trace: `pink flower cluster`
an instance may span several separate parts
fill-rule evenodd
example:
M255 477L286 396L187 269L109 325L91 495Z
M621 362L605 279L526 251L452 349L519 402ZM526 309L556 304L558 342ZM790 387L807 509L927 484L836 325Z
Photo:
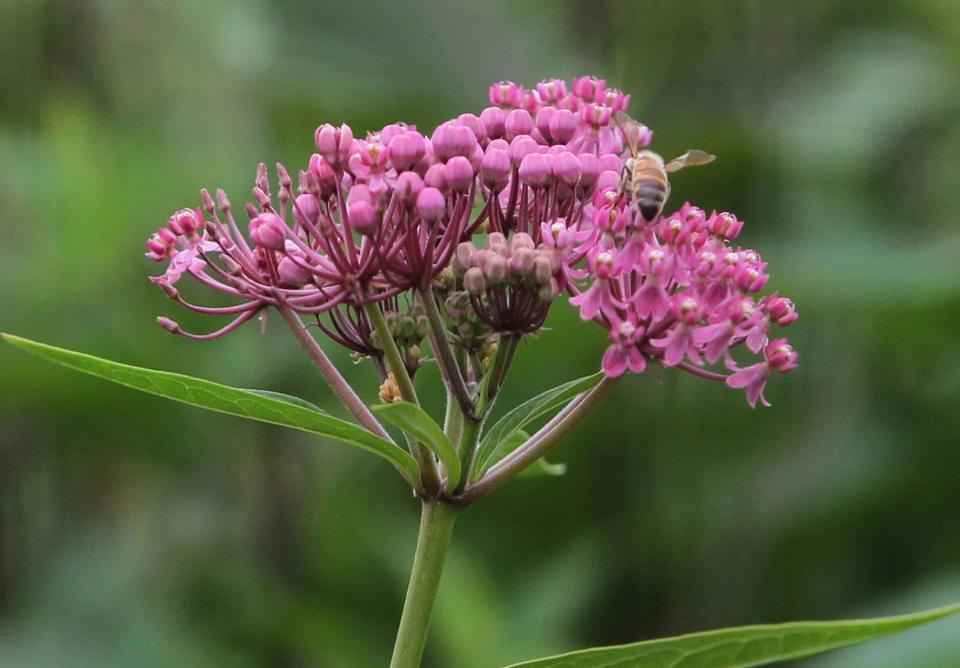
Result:
M295 182L281 164L277 166L278 188L273 194L265 165L258 168L252 202L245 205L247 236L243 235L226 194L202 192L202 208L177 212L147 243L149 259L168 262L166 272L152 278L173 299L193 311L234 317L225 327L206 335L189 334L165 317L158 322L172 332L203 340L222 336L271 306L315 317L331 338L361 353L369 350L369 326L359 308L373 302L389 313L408 290L426 290L463 253L452 291L467 294L494 337L507 330L526 334L541 326L556 291L568 291L584 319L596 321L610 331L611 344L601 364L608 375L643 371L651 359L746 389L750 404L763 399L763 384L774 369L785 373L796 366L796 355L785 340L768 341L768 331L797 319L791 302L776 295L756 297L768 279L758 253L730 245L743 224L731 214L709 214L686 204L677 213L646 223L620 182L628 151L614 115L628 107L630 96L591 76L572 81L547 80L530 90L508 81L495 84L489 90L490 105L478 115L466 113L441 124L428 136L400 122L357 139L349 126L321 125L314 134L316 149ZM185 275L238 301L233 307L206 307L185 301L175 285ZM493 255L513 256L515 280L508 288L519 300L498 303L500 262ZM764 359L741 369L728 352L741 344ZM471 242L477 233L492 234L486 250L473 259ZM636 125L632 139L642 148L652 141L652 131ZM700 367L723 359L731 373L721 374Z
M627 370L642 372L651 359L701 375L724 380L730 387L746 388L749 404L766 403L762 392L771 371L788 372L796 367L797 355L785 338L769 341L770 328L787 326L799 317L791 301L776 294L756 297L770 279L759 253L732 244L744 224L731 213L709 213L689 204L649 224L614 185L595 191L589 220L584 219L578 231L583 240L569 248L566 259L571 277L571 303L579 307L582 319L596 321L609 330L611 342L601 364L607 375L616 376ZM764 360L740 369L729 351L743 344L753 354L762 353ZM698 368L705 363L722 361L733 373L727 376Z

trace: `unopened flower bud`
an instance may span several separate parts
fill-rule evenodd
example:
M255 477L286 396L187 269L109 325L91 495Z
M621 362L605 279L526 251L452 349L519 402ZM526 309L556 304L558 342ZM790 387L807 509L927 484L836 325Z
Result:
M581 169L580 163L577 157L571 152L563 152L553 156L552 172L555 178L567 185L572 187L579 181Z
M298 287L302 287L310 281L311 274L289 257L284 257L279 262L277 266L277 272L282 281L287 284Z
M534 259L533 270L533 275L536 282L541 285L549 283L552 279L554 271L553 264L547 256L541 254Z
M552 156L536 153L532 153L524 157L520 164L519 171L519 176L522 181L533 188L539 188L547 185L551 176Z
M446 165L443 163L436 163L428 169L424 177L425 184L430 187L442 191L446 191L448 187L446 176Z
M482 175L485 184L495 192L502 190L508 182L511 168L511 162L509 153L507 151L495 148L491 146L487 150L482 161Z
M424 221L431 222L439 220L443 215L446 209L446 203L442 193L437 188L431 187L425 187L419 194L416 201L416 207L420 216Z
M428 318L424 315L420 315L416 317L416 337L420 339L424 338L428 334L429 330L429 322Z
M583 153L578 155L578 161L580 165L580 184L588 188L595 184L601 171L599 161L596 155L588 153Z
M524 109L514 109L508 113L505 119L505 133L508 140L521 135L528 135L532 132L534 125L533 120L529 112Z
M514 166L519 166L525 157L531 154L538 153L540 148L537 142L531 137L525 135L521 135L511 140L510 149L511 160Z
M474 172L470 162L467 158L460 156L454 156L447 161L444 175L447 185L452 191L462 193L468 191L473 181Z
M567 109L559 109L550 117L549 124L550 133L554 142L560 144L565 144L572 139L578 127L579 123L577 116L571 111Z
M506 237L502 233L498 232L493 232L488 235L486 241L486 247L491 249L496 247L505 245L507 241Z
M315 224L319 216L320 211L318 199L312 193L302 193L295 199L294 214L295 219L301 223L305 221L311 224Z
M394 403L402 401L401 393L397 382L393 373L390 372L385 380L381 385L379 389L379 398L385 403Z
M515 251L519 249L533 249L537 246L529 234L522 232L518 232L513 235L510 241L511 248Z
M285 225L277 214L270 212L265 212L258 215L251 220L249 226L249 235L254 244L261 247L279 250L283 248L284 234Z
M537 293L540 300L546 302L550 302L556 297L559 292L558 286L555 280L551 279L550 281L540 286Z
M553 143L552 136L550 130L550 122L557 110L551 106L546 106L540 108L537 112L535 123L537 130L546 141Z
M505 122L506 114L500 107L487 107L480 113L480 119L484 126L486 136L491 139L495 139L503 136L505 131Z
M400 174L397 178L395 185L395 193L401 203L408 206L412 205L423 188L425 183L416 172L408 171Z
M528 248L522 247L514 250L511 262L511 268L517 276L522 277L529 276L532 272L537 255L535 251Z
M344 124L337 128L329 124L325 124L317 128L315 135L315 143L318 151L327 163L335 169L340 169L345 166L351 154L354 140L352 130L348 125Z
M368 201L362 199L348 203L347 209L349 217L350 226L359 233L366 236L371 236L375 234L379 226L380 215L374 206Z
M451 263L453 269L456 274L462 276L472 265L474 256L477 251L475 246L470 242L461 242L455 250L454 256Z
M487 137L486 128L481 118L471 113L463 113L457 117L457 123L471 129L478 141L483 142Z
M465 289L471 294L475 296L481 295L486 290L486 280L483 271L477 267L471 267L464 275L463 281Z
M157 324L172 334L176 334L180 332L180 326L174 321L168 318L162 316L158 316L156 320Z
M409 169L424 157L426 150L424 137L417 131L408 131L393 137L388 146L390 161L394 168L399 172Z
M486 277L491 284L498 284L503 282L507 276L508 268L506 260L499 255L493 254L488 262L485 271Z

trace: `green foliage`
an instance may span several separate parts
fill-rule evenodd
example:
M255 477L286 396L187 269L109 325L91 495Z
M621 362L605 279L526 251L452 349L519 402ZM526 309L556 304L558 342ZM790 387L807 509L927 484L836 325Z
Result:
M918 613L882 618L827 622L800 622L732 628L648 641L627 645L591 649L515 664L509 668L668 668L744 668L805 657L907 630L960 612L960 603Z
M455 448L440 426L421 407L408 402L400 401L392 403L375 405L372 410L383 417L429 449L439 457L447 472L446 488L452 492L459 482L461 474L461 464Z
M475 479L482 475L487 469L522 444L522 440L517 440L516 432L529 423L536 419L557 408L598 384L603 378L603 373L600 372L565 383L550 389L518 405L505 415L486 432L478 449L474 467L471 477Z
M296 398L266 391L254 391L230 387L209 381L180 374L137 367L51 346L5 333L0 336L9 343L60 365L132 388L202 408L296 429L320 435L368 450L388 460L413 484L419 472L416 462L406 451L356 425L318 411L307 402Z

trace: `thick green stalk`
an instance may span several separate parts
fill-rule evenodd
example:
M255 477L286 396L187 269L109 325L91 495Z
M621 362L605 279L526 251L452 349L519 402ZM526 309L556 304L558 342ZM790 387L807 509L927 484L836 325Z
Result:
M416 550L409 583L390 667L395 668L417 668L420 663L429 627L432 609L438 589L457 512L453 506L437 501L424 501Z

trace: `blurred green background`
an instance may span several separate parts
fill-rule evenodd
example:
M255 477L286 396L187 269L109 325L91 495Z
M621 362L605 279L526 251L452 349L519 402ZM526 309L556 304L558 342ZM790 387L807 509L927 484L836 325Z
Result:
M565 479L517 480L460 518L424 665L481 668L584 646L629 641L726 625L905 611L960 600L960 226L960 3L949 0L666 2L445 2L377 3L0 0L0 329L127 362L297 394L338 410L278 319L208 344L172 337L152 322L161 313L202 329L145 280L157 267L142 257L144 240L174 209L198 204L197 188L222 186L243 202L259 160L303 166L318 123L348 121L359 132L400 118L428 129L445 118L485 106L488 83L595 73L633 94L632 113L656 130L655 148L667 156L698 146L719 154L717 164L674 179L673 202L734 211L748 222L740 241L759 249L772 267L771 287L796 299L802 317L789 333L801 355L801 369L771 384L772 410L749 410L741 393L677 373L654 372L627 380L552 457L569 465ZM0 351L0 666L380 666L389 655L413 549L418 509L393 471L376 458L301 434L192 409L61 370L5 346ZM524 346L500 406L597 368L605 337L558 302L547 331ZM952 620L805 665L943 668L960 665L960 620ZM373 372L338 355L341 366L373 400Z

